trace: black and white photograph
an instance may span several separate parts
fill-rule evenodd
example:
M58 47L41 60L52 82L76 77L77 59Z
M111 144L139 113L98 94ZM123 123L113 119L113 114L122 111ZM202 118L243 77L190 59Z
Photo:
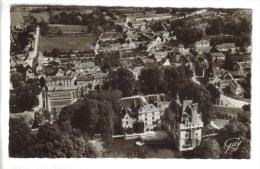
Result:
M252 137L260 133L252 133L252 113L251 108L252 82L252 51L258 46L253 44L253 18L254 9L245 7L180 7L172 5L168 6L142 6L94 5L28 4L10 4L8 11L10 38L5 43L9 46L8 69L3 73L8 74L9 80L4 82L8 85L8 98L0 97L9 101L7 116L8 129L6 127L8 146L8 158L17 159L111 159L179 159L250 160L252 156Z

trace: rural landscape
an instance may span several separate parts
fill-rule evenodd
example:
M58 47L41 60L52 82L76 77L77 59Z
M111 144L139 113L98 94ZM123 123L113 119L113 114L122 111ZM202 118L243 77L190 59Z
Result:
M10 45L9 152L10 158L148 158L223 159L250 159L251 125L251 59L252 9L184 8L158 8L120 7L56 6L45 5L35 6L15 5L10 8L11 23L10 28Z

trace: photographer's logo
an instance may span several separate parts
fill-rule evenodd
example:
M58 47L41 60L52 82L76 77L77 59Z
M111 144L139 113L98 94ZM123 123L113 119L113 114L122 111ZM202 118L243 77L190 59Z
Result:
M237 150L241 144L243 142L239 139L241 138L231 138L227 140L226 140L224 144L225 148L226 146L227 148L225 152L226 153L229 151L233 151L231 152L236 151L237 151Z

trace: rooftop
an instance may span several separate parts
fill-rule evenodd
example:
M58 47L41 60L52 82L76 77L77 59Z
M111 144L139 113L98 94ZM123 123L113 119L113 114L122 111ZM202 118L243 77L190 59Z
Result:
M46 82L57 81L68 80L72 80L73 78L74 77L68 76L64 76L60 77L54 76L49 76L46 78Z

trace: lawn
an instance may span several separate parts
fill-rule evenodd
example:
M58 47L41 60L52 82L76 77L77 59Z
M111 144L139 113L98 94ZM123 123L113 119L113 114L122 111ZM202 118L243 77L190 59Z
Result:
M64 33L72 33L83 32L87 32L88 28L87 26L79 25L69 25L53 24L48 25L51 27L51 31L54 32L58 32L59 30L63 32Z
M61 51L66 51L73 50L80 51L89 49L94 42L96 41L97 37L98 36L75 36L77 37L72 36L50 37L45 36L41 36L40 38L39 45L39 51L52 51L52 49L56 48L60 50Z

